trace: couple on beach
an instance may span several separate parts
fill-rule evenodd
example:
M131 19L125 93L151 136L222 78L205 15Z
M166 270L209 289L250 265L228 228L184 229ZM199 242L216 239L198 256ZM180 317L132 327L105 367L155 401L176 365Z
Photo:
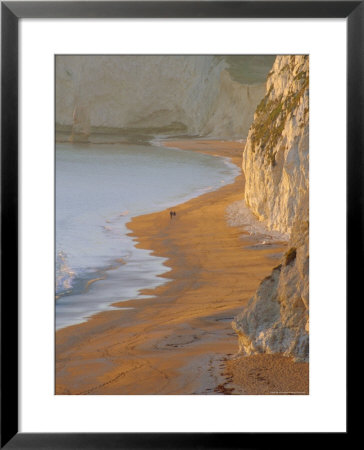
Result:
M173 216L176 216L176 212L174 211L170 211L170 217L172 220Z

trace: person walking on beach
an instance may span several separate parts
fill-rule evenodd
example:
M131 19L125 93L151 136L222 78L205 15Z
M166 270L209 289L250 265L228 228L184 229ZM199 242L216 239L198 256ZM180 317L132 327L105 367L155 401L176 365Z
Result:
M172 219L173 215L174 215L172 210L171 212L170 210L170 219Z

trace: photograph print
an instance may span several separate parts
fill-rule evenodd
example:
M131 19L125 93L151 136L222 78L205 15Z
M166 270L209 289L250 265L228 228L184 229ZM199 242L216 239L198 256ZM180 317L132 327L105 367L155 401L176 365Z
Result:
M63 395L309 395L309 55L56 55L55 64L55 394Z

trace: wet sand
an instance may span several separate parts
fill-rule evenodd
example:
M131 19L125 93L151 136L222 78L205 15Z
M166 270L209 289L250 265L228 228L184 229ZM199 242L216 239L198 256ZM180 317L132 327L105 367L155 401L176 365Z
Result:
M97 314L84 323L59 330L56 334L56 394L220 394L259 393L259 385L246 382L239 367L240 362L256 364L254 357L232 358L238 350L237 337L231 327L231 320L249 300L264 277L268 275L277 262L272 256L285 249L284 242L280 246L252 248L252 238L247 239L243 227L229 227L225 219L225 207L243 197L243 175L239 175L233 183L174 207L177 215L171 219L168 210L134 218L127 226L137 239L139 247L152 250L154 254L168 258L166 265L173 269L161 276L170 281L156 289L142 291L153 298L133 300L116 304L115 310ZM169 141L168 146L230 157L233 162L241 166L242 142L191 141ZM295 377L300 392L306 389L297 372L306 380L305 370L288 359L283 358L293 371L287 371L287 377L282 376L274 385L275 392L289 392L291 376ZM274 375L274 367L282 373L279 356L274 357L277 364L271 362L271 355L262 355ZM118 306L132 309L119 311Z

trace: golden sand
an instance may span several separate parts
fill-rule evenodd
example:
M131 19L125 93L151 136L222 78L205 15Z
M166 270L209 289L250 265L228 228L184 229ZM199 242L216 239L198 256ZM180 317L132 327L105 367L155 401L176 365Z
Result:
M261 376L252 372L246 375L247 370L268 366L270 370L264 370L264 377L274 380L274 393L295 390L302 392L308 389L308 364L298 365L289 359L278 356L264 355L259 359L252 357L231 359L238 350L237 337L231 327L231 321L253 295L260 282L278 262L272 256L284 250L284 244L274 248L253 249L242 228L228 226L225 217L226 207L243 197L243 176L239 175L233 183L174 207L177 215L171 219L168 210L134 218L128 225L140 248L151 249L155 255L168 258L166 265L173 269L161 276L170 281L155 289L143 291L153 298L132 300L115 305L129 310L118 309L97 314L84 323L59 330L56 334L56 394L200 394L271 393L261 387ZM168 146L229 157L240 167L243 144L238 142L204 141L169 141ZM292 389L291 376L296 380ZM282 367L291 368L282 372Z

